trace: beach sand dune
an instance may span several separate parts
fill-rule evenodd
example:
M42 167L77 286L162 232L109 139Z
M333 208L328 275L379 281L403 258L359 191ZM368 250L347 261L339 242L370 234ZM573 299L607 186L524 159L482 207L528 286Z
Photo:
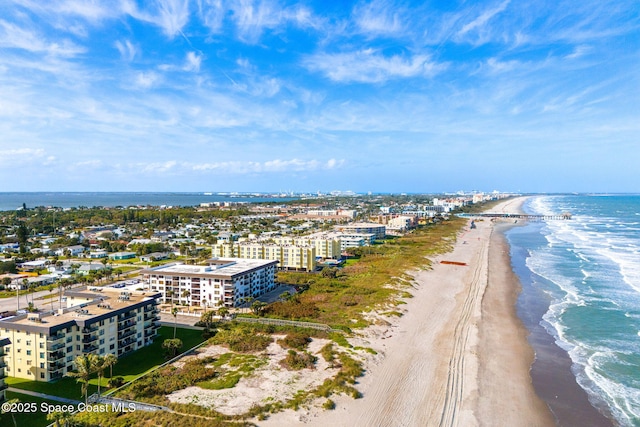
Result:
M476 228L466 227L460 234L452 252L436 257L431 270L414 272L416 287L413 298L407 299L406 314L381 333L362 333L367 345L379 352L380 356L366 364L366 373L357 386L364 396L354 401L347 397L336 397L337 408L333 411L309 410L276 414L257 424L267 426L307 425L316 426L551 426L556 424L545 403L537 397L531 383L529 369L534 355L526 340L526 331L515 313L515 301L520 287L511 270L506 243L497 223L487 220L476 220ZM517 199L502 204L493 211L517 211L523 200ZM456 262L452 264L442 264L443 260Z

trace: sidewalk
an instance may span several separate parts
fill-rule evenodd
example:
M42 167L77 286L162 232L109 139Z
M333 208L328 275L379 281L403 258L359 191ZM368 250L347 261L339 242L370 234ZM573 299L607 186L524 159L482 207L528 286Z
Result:
M76 404L82 403L81 401L60 397L38 392L31 391L13 387L8 387L7 390L12 392L17 393L28 395L45 399L64 403L78 405Z

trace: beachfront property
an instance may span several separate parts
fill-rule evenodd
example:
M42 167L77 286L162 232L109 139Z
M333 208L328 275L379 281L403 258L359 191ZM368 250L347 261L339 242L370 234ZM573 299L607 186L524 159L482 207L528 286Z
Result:
M160 293L121 290L107 287L91 291L85 287L65 292L66 308L45 312L28 313L0 319L0 334L12 342L0 348L5 353L6 375L37 381L51 381L62 377L75 369L75 357L90 353L100 355L113 354L119 357L151 344L156 336L159 325L158 309Z
M0 403L5 401L6 397L5 392L8 387L4 380L6 376L5 367L6 369L5 356L5 347L10 346L11 342L9 338L0 336Z
M315 239L319 240L322 239L340 243L337 249L332 242L332 252L333 256L324 256L324 258L339 259L343 251L348 248L367 246L373 244L375 241L375 235L371 233L345 233L332 231L334 232L320 232L301 237L304 239Z
M151 292L159 292L164 302L172 304L182 304L196 307L213 308L220 306L231 307L241 306L247 297L255 298L275 288L275 274L277 261L254 259L228 258L213 258L204 265L170 264L142 270L142 274Z
M316 247L305 243L286 243L280 244L268 241L244 241L238 242L218 243L212 246L212 256L217 257L232 257L246 259L277 261L279 269L302 271L314 271L317 265L316 260Z
M354 234L373 234L376 240L379 239L384 239L386 235L386 227L384 224L370 223L350 223L352 224L347 224L336 226L336 229L344 233Z

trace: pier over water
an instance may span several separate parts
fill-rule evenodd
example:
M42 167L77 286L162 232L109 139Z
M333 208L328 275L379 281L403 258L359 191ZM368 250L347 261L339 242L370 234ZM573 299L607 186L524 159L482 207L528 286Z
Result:
M572 220L572 214L568 212L564 212L564 213L556 215L532 215L528 214L508 213L477 213L473 214L469 213L465 213L457 214L457 216L465 218L491 218L514 219L533 221L562 220Z

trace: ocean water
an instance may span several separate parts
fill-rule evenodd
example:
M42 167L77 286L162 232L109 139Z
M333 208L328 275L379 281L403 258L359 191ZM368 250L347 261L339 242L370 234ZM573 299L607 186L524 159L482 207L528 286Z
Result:
M18 209L25 204L30 208L41 206L49 206L65 208L85 206L85 207L146 206L197 206L201 203L209 203L226 201L239 202L250 202L283 201L294 200L295 198L272 197L267 195L229 194L222 195L197 192L0 192L0 211L6 211Z
M539 196L531 198L524 205L525 212L539 214L556 214L568 211L573 214L572 220L562 220L533 223L508 231L507 237L512 247L512 254L519 254L524 271L515 269L524 285L543 292L549 302L548 310L538 321L568 354L572 362L572 372L594 406L607 409L619 424L625 426L640 426L640 195L573 195L568 196Z

